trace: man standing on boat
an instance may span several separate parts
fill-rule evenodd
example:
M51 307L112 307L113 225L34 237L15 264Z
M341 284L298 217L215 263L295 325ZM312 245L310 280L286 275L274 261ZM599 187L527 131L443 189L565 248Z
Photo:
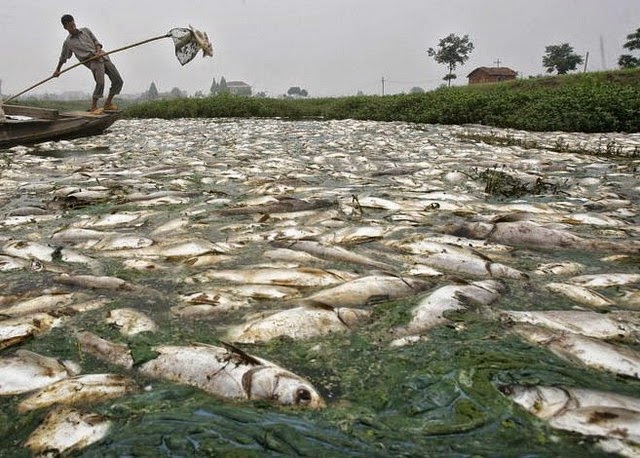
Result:
M64 41L58 65L53 74L54 78L60 75L63 64L74 54L79 61L83 62L96 56L98 57L84 64L91 70L96 84L93 94L90 112L96 114L101 113L97 106L98 100L103 97L105 82L105 74L110 78L111 86L103 107L103 111L116 111L117 107L112 101L114 96L120 93L123 85L123 81L116 67L102 49L102 45L88 28L77 28L73 16L66 14L60 19L64 28L70 34Z

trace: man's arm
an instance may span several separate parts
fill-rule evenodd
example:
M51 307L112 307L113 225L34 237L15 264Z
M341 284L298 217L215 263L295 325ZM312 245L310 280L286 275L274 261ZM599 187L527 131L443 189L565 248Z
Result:
M58 77L60 75L60 71L64 63L72 56L72 52L68 47L65 42L63 45L58 64L53 74L54 77Z
M87 28L83 29L88 33L93 42L94 42L96 51L96 55L100 56L104 54L104 52L102 49L102 45L97 39L91 30Z

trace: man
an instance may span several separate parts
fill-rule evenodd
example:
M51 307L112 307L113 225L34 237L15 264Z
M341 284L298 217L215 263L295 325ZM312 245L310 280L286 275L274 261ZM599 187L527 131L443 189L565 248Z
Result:
M103 111L114 111L118 108L112 101L114 96L120 93L123 85L123 81L117 69L104 52L102 46L91 31L87 28L77 28L73 16L66 14L60 19L64 28L70 34L64 41L58 65L53 74L54 78L60 75L63 64L73 55L82 63L93 57L97 58L83 64L91 70L96 84L93 94L90 112L96 114L101 112L97 106L98 100L103 97L105 82L105 74L110 78L111 86L103 107Z

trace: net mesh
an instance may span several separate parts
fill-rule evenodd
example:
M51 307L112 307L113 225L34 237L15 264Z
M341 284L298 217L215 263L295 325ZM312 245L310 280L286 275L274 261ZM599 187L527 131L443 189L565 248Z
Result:
M191 30L187 28L174 28L169 33L173 40L175 48L175 54L181 65L184 65L191 61L197 54L200 48L197 42L195 41Z

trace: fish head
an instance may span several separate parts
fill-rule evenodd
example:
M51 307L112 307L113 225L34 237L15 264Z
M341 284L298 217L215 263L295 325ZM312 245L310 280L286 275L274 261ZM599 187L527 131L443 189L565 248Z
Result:
M326 407L326 403L311 383L292 373L276 366L262 366L246 373L243 379L243 385L250 399L262 399L271 400L283 405L293 406L314 409Z
M547 386L507 385L499 387L502 393L531 413L542 419L548 419L565 410L571 401L571 397L567 391L561 387Z
M355 326L359 324L368 319L371 315L371 311L367 310L352 308L341 307L335 310L339 318L346 326L350 328Z

